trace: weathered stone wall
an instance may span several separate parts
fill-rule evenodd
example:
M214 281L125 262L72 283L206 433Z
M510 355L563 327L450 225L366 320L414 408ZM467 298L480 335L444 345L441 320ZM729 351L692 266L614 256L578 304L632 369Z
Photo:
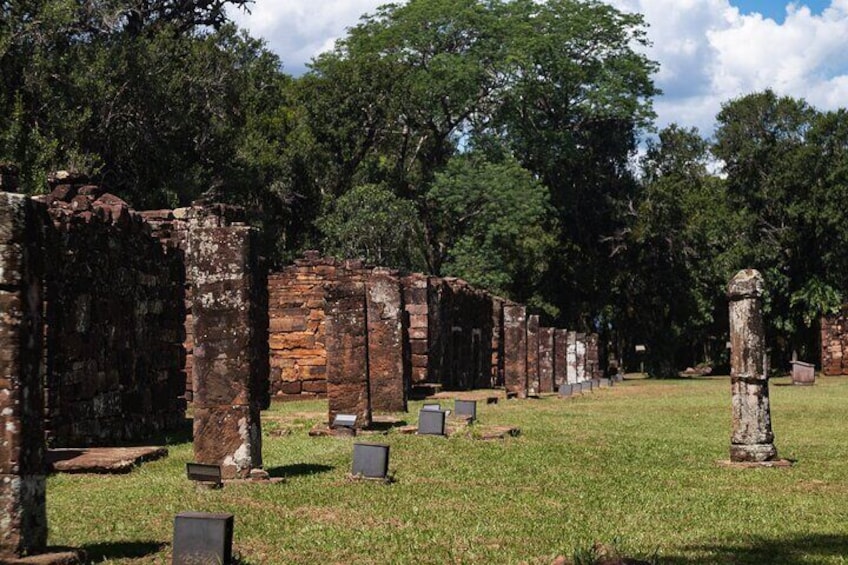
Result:
M46 223L43 208L24 196L0 191L0 317L0 432L0 561L43 550L47 543L46 484L44 455L43 402L40 371L42 352L42 265L41 240ZM0 167L0 189L14 188L14 183L7 178L12 171Z
M326 285L326 329L327 380L329 411L328 418L330 425L338 414L356 415L356 426L362 428L370 426L372 413L370 394L366 308L366 283L351 278Z
M453 278L438 279L433 277L430 281L429 314L429 334L430 344L428 366L430 373L430 382L439 383L450 389L466 389L491 386L492 346L493 334L492 311L492 300L490 295L472 287L462 280Z
M821 317L821 345L822 349L821 360L821 369L824 374L829 376L848 375L848 306L844 306L838 314Z
M405 338L404 315L401 284L397 274L385 269L376 269L366 280L367 333L368 349L368 365L371 407L375 411L400 412L407 411L407 385L404 348Z
M600 367L599 350L599 340L597 334L587 334L586 339L586 355L585 359L586 369L586 376L589 380L603 377Z
M192 309L192 282L186 275L186 262L190 254L189 245L189 232L192 227L223 227L246 222L245 210L236 206L215 203L206 205L200 204L190 207L171 210L167 209L138 212L150 227L152 236L160 241L163 246L180 257L181 261L185 311L184 333L185 369L185 399L191 402L194 394L193 373L194 325Z
M564 329L556 329L554 335L554 355L555 359L554 364L554 379L555 389L559 390L560 385L567 383L567 361L568 331Z
M322 257L317 252L309 251L305 256L279 272L269 274L268 279L270 365L271 369L271 396L280 400L325 397L327 393L326 331L325 326L326 285L352 277L362 281L369 271L358 261L343 261Z
M491 382L492 386L503 386L504 382L503 330L504 331L503 309L505 301L497 297L492 297L492 330L491 353Z
M587 375L586 366L586 333L575 333L575 370L577 382L583 382L590 379L591 377Z
M528 394L535 397L540 391L540 365L539 361L540 345L540 323L538 315L527 315L527 386Z
M204 224L192 225L190 232L188 274L193 286L193 300L195 347L194 352L194 450L196 462L221 465L223 478L244 478L254 469L262 467L260 421L260 409L267 404L268 377L267 322L267 304L263 296L266 288L266 282L258 252L257 231L243 224L217 228L215 219Z
M512 304L505 304L503 309L504 327L503 341L504 369L504 384L507 392L515 394L522 398L527 396L527 323L526 306Z
M148 225L120 199L86 183L84 179L60 175L52 178L53 191L45 197L39 197L47 206L52 223L47 232L44 255L46 264L46 410L48 442L56 446L104 445L137 440L180 425L184 417L184 403L181 399L185 383L183 339L184 303L182 258L178 252L164 248L151 236Z
M402 281L404 306L407 317L408 331L408 362L411 384L413 385L427 382L429 371L429 305L429 277L421 274L414 274L404 277Z
M554 392L555 350L555 329L546 327L542 327L539 332L539 393L546 393Z
M402 374L407 394L410 387L431 383L453 388L490 387L502 379L501 336L502 301L458 279L433 277L420 274L401 276L391 273L401 291L393 300L400 300L400 343ZM280 400L324 396L327 391L326 328L326 285L348 280L367 281L378 274L387 275L386 269L363 266L360 261L340 261L319 256L316 252L308 252L305 257L279 272L269 276L269 303L272 394ZM368 349L373 363L385 349L373 343ZM398 366L396 340L388 351L394 365ZM397 407L397 393L392 391L393 406ZM377 402L375 410L386 410Z
M348 281L369 282L377 275L393 279L386 282L393 290L387 311L366 301L368 328L372 409L397 411L405 395L438 385L451 389L486 388L496 386L510 386L522 395L554 391L554 385L566 381L566 330L539 329L539 315L527 316L526 307L513 304L474 287L459 279L413 274L402 277L385 269L364 266L358 261L341 261L322 257L316 252L307 252L304 258L270 277L270 339L273 395L279 399L309 398L326 395L328 370L326 336L327 289L333 284ZM598 349L588 350L589 341L581 333L580 374L583 379L599 376ZM371 327L389 311L394 312L394 303L402 304L399 319L391 322L392 329L385 336ZM571 366L575 383L578 366L576 334L572 332ZM508 321L504 310L510 309L514 316L518 307L523 308L522 325L516 334L515 319ZM556 332L560 332L559 354L562 358L557 366ZM390 374L395 375L394 381L378 384ZM386 392L385 404L378 396L381 390Z

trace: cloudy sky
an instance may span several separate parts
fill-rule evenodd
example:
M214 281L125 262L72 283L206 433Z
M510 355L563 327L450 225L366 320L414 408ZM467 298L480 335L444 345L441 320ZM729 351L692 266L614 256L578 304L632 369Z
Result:
M655 81L665 94L654 101L660 127L673 122L711 132L721 102L771 86L778 93L804 98L821 110L848 107L848 0L798 0L791 2L780 0L608 0L618 9L645 14L653 46L648 54L662 66ZM256 0L251 14L234 13L235 19L255 36L263 37L283 61L286 72L296 75L304 72L306 63L317 54L330 48L348 27L356 24L361 14L372 11L385 0Z

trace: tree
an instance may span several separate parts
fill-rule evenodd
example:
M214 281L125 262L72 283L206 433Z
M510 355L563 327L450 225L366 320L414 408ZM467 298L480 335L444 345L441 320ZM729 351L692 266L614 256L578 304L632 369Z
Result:
M302 83L303 101L318 152L330 163L315 180L322 194L339 195L359 184L378 183L416 204L426 237L429 271L438 274L447 269L440 246L447 240L460 241L460 233L445 238L445 227L425 196L454 158L475 149L486 155L509 155L549 190L562 232L561 250L542 277L534 277L534 291L563 312L563 323L590 327L596 311L609 302L609 249L601 240L620 224L619 208L636 186L627 164L635 146L636 132L650 121L653 63L637 52L645 40L642 17L623 14L596 1L558 0L542 3L525 0L412 0L404 5L390 4L367 16L338 43L335 50L318 58Z
M740 216L731 206L724 181L709 173L708 165L713 158L707 141L694 129L685 129L672 125L660 131L657 140L649 140L645 156L641 162L642 188L631 209L627 225L614 240L619 263L613 278L616 292L615 329L621 338L620 352L632 351L634 343L647 344L646 360L649 373L658 376L674 376L682 368L704 362L712 364L723 359L726 337L726 304L724 288L738 261L740 236L744 231Z
M845 262L846 214L844 206L837 204L845 195L844 177L846 137L845 112L822 114L802 100L779 96L769 90L727 102L719 114L714 153L724 161L729 193L733 205L745 213L744 254L738 267L753 267L762 270L767 283L766 308L769 339L776 347L777 361L787 362L793 350L809 358L817 354L817 336L813 326L821 314L838 306L846 290L844 271Z
M276 58L259 43L225 22L222 0L80 2L65 0L13 0L3 5L8 18L0 22L0 71L3 89L0 95L0 124L0 155L23 165L25 186L32 192L43 186L43 176L48 168L77 168L93 174L138 207L186 204L217 180L232 185L245 166L234 161L234 156L246 157L239 149L254 124L273 119L256 117L258 112L271 116L285 106L287 81ZM263 97L263 105L251 102L250 98ZM245 6L245 0L235 0L232 4Z
M507 297L543 308L550 314L556 315L555 306L545 303L545 298L534 293L547 270L557 244L557 229L547 189L510 157L496 164L479 155L470 154L455 157L443 172L438 173L427 195L429 209L433 217L438 219L436 236L445 274L458 277Z
M324 236L323 243L325 252L341 258L360 258L371 264L399 268L420 269L422 258L418 259L422 246L420 226L415 209L411 202L396 196L385 188L378 185L360 185L331 202L329 211L318 220L318 227Z

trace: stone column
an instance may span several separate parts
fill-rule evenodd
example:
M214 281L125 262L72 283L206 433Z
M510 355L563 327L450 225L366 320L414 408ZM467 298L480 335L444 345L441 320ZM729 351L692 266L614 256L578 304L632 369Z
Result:
M325 335L327 358L327 392L329 408L329 426L337 414L351 414L357 417L356 428L366 428L370 426L372 418L369 379L367 327L365 297L366 293L364 281L343 280L327 286L326 307Z
M583 382L592 378L586 374L586 333L577 333L575 336L575 362L576 378L577 382Z
M255 282L263 279L256 271L255 230L242 224L228 227L198 227L191 230L189 268L193 285L192 308L194 319L194 455L198 463L221 465L224 479L243 478L262 466L260 418L260 407L265 397L263 386L267 389L268 355L258 355L256 335L268 335L258 325Z
M492 334L491 345L492 349L491 364L491 387L500 386L503 384L503 358L502 351L503 341L502 337L503 331L503 310L504 302L500 298L492 297Z
M534 396L538 394L540 386L539 379L539 350L540 338L539 334L540 328L539 315L531 315L527 317L527 385L528 395Z
M554 328L541 328L539 334L539 392L547 393L554 392Z
M43 404L40 370L43 345L42 306L42 280L40 246L43 223L37 205L26 196L0 192L0 319L0 561L42 551L47 541L46 484L44 455ZM12 182L3 179L4 186Z
M559 390L560 385L567 383L567 338L568 332L564 329L556 329L554 336L554 382L555 390Z
M410 379L412 384L419 384L427 381L428 374L428 362L429 354L428 331L429 320L428 303L428 280L426 276L417 274L407 276L403 280L403 298L404 306L408 320L408 348Z
M603 375L600 369L599 348L599 335L593 333L586 336L586 371L588 379L592 379L601 378Z
M765 335L762 311L763 277L757 270L748 269L738 272L728 285L729 312L731 351L732 426L730 454L732 462L755 462L770 461L777 458L777 450L773 443L774 437L771 425L768 386L768 376L765 371Z
M508 393L514 393L524 399L527 395L527 328L526 309L523 305L504 305L504 343L503 347L504 355L504 379L505 387Z
M408 380L405 374L403 328L403 316L404 312L400 281L388 271L375 269L373 274L366 280L368 362L371 402L372 411L403 412L407 411L406 386Z
M567 384L574 384L578 383L577 366L577 333L574 331L567 331L567 338L566 363Z

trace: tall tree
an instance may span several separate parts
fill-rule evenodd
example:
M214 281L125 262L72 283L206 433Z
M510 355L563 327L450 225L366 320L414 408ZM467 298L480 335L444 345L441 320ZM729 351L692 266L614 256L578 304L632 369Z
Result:
M627 225L612 241L619 261L613 277L616 299L614 317L620 355L630 352L636 343L647 345L646 362L651 374L659 376L675 375L682 368L702 362L714 363L723 361L726 326L724 287L738 260L740 251L739 238L745 234L740 214L731 207L725 183L709 172L708 167L713 158L707 141L694 129L685 129L672 125L660 131L657 139L649 141L641 165L642 189L630 208Z
M495 164L477 153L454 157L445 170L438 174L427 195L428 205L436 219L437 233L444 274L461 277L472 283L540 308L552 315L557 315L556 308L538 293L540 281L547 272L557 244L558 231L547 188L510 157Z
M605 275L610 250L602 243L602 236L614 230L623 196L635 189L627 162L635 148L636 131L651 119L650 97L655 93L650 77L656 66L637 52L645 41L642 17L624 14L596 1L558 0L542 3L525 0L413 0L403 5L391 4L366 17L338 43L335 50L317 59L302 84L309 122L319 151L330 164L315 181L322 193L336 195L364 183L381 183L417 205L428 242L428 267L437 274L443 271L445 231L432 200L425 197L437 174L447 169L451 160L474 148L490 156L494 165L505 151L549 190L564 236L560 246L568 255L548 264L548 272L534 283L538 292L575 322L576 313L600 308L610 299ZM594 316L586 316L583 325L590 325Z
M809 356L814 354L816 339L813 323L822 312L837 305L845 290L844 275L832 269L843 263L830 246L844 238L845 212L832 206L822 207L844 191L838 179L838 169L844 166L844 116L839 113L824 116L802 100L778 96L770 90L733 100L725 104L719 114L714 152L725 164L729 194L735 205L746 214L744 266L755 267L763 272L768 284L766 299L769 335L780 361L787 361L793 349ZM834 263L821 261L827 253Z

